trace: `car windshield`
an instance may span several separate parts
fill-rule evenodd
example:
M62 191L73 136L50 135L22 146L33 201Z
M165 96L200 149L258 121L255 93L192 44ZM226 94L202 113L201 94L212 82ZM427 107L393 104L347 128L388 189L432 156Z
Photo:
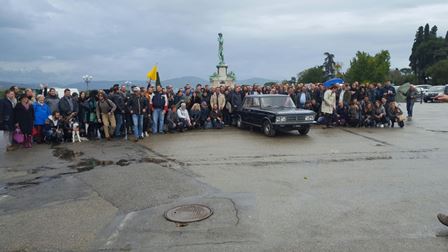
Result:
M427 91L432 92L441 92L445 89L444 88L443 86L435 86L437 87L432 87Z
M288 96L269 96L267 97L262 97L261 100L261 107L266 108L295 108L295 105L291 98Z

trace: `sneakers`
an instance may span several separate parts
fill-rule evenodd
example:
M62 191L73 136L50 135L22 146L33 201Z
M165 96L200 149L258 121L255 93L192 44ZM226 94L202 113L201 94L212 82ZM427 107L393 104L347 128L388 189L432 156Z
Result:
M443 224L447 226L448 226L448 216L440 213L437 215L438 220Z

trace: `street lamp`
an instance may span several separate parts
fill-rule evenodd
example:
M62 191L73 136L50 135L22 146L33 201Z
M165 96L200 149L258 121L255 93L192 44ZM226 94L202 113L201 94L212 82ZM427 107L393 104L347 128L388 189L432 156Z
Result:
M84 75L82 78L86 84L87 90L88 92L89 88L89 83L92 81L93 77L94 76L88 75Z
M132 82L130 81L125 81L124 83L126 86L126 90L128 90L133 91L128 88L132 85Z

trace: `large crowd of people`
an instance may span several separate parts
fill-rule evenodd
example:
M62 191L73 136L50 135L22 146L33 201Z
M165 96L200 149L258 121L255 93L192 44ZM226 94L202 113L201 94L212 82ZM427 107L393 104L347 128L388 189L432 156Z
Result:
M337 85L327 88L322 84L277 84L270 86L250 85L230 87L226 86L214 87L198 84L194 87L189 84L175 91L171 85L164 88L160 86L139 87L134 85L128 91L127 86L116 84L109 90L91 90L87 92L73 93L67 88L62 97L58 97L55 89L45 87L38 95L29 88L23 91L14 86L7 90L4 98L0 102L0 128L6 136L8 150L20 144L29 149L33 143L60 143L74 140L76 135L88 139L110 139L131 136L135 142L152 134L164 134L170 132L181 132L193 129L220 129L234 122L235 114L242 106L243 99L246 95L261 94L284 94L290 96L298 108L313 110L316 114L316 121L328 127L340 126L355 127L392 127L396 125L403 127L405 118L402 111L395 101L396 92L389 82L364 85L357 83ZM412 118L413 104L417 96L416 89L412 86L406 94L408 121Z

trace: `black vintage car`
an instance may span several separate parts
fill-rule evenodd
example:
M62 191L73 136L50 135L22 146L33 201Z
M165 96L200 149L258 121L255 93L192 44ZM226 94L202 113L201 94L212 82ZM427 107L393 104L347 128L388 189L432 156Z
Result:
M244 98L242 109L238 111L236 121L237 127L242 128L246 126L251 126L260 127L266 136L275 136L276 131L285 131L298 130L300 134L305 135L310 131L310 125L316 123L314 120L316 115L313 111L295 108L296 107L292 99L287 95L249 95Z

